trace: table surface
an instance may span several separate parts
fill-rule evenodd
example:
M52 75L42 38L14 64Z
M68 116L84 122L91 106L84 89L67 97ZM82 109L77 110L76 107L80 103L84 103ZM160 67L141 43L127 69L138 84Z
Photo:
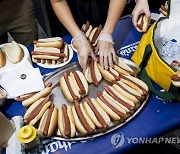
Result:
M142 110L131 120L125 125L112 132L97 138L89 140L83 141L73 142L69 142L54 140L50 139L43 142L45 147L44 153L55 153L53 152L70 154L79 153L88 154L96 153L103 154L114 153L118 153L126 151L132 148L137 145L135 139L139 138L152 137L156 136L180 124L180 103L176 102L166 102L158 98L153 94L151 94L148 101ZM113 36L115 43L114 45L117 52L117 55L126 58L130 58L134 51L142 35L142 34L136 31L132 24L130 17L119 20L115 30ZM21 103L13 100L7 100L4 106L0 108L0 112L1 111L9 118L13 117L18 115L23 116L25 112L25 108L23 107ZM47 69L39 67L42 74L52 72L56 69ZM71 36L66 36L62 38L66 41L64 42L70 43ZM77 54L75 52L74 56L71 62L77 61ZM133 142L129 143L129 139L133 137ZM33 67L38 67L35 63ZM33 48L29 47L30 52Z

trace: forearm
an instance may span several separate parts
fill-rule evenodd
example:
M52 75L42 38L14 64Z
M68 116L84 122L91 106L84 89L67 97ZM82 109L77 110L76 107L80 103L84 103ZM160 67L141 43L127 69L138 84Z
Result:
M126 0L110 0L110 2L108 12L107 18L103 31L103 33L112 34L114 30L117 23L117 22L122 14L126 4Z
M78 34L80 30L75 21L72 14L70 9L68 5L66 0L51 0L51 3L55 13L57 17L60 21L73 37L74 37Z
M148 2L148 0L136 0L136 2Z

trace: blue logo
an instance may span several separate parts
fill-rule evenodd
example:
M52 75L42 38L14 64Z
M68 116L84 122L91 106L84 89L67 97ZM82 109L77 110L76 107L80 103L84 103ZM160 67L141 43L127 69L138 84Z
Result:
M120 133L114 134L111 138L111 143L113 147L114 149L115 147L115 149L120 147L124 145L125 141L125 138L123 133L121 131Z

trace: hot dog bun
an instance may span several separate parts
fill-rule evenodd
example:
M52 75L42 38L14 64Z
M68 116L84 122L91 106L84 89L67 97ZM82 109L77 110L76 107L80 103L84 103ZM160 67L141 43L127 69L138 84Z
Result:
M145 14L141 14L137 22L137 23L136 27L137 31L142 32L146 32L148 28L149 24L149 19Z
M94 132L95 126L95 125L88 116L84 108L83 104L79 104L76 100L75 102L75 106L72 107L72 111L75 123L77 129L80 133L82 135L90 134Z
M69 59L69 49L68 45L64 43L64 44L61 49L56 48L52 47L38 47L34 49L35 50L31 52L32 56L32 61L35 63L40 63L44 64L45 63L52 64L56 65L54 64L59 64L65 62Z
M117 57L117 64L114 65L114 69L121 75L134 75L134 71L130 68L132 67L130 67L119 57Z
M76 134L76 129L74 119L72 114L72 110L70 106L66 106L64 103L60 109L59 108L58 117L58 127L60 131L62 136L67 137L74 137Z
M50 99L48 95L46 98L41 98L35 102L29 107L24 116L24 123L27 124L34 125L43 115L46 110L50 105L51 103L49 99Z
M105 96L106 96L113 101L123 109L127 112L130 112L130 110L133 110L135 106L135 103L124 96L120 93L119 93L111 86L107 86L103 89L105 89L102 94Z
M97 65L98 65L96 61L95 63L95 61L91 59L89 65L86 70L85 72L85 76L88 82L91 83L93 82L94 85L98 86L98 85L102 78L102 76Z
M164 15L165 16L169 15L168 14L168 0L167 2L166 0L165 5L161 5L161 7L159 9L160 13Z
M21 61L23 57L23 52L21 48L17 42L13 41L11 42L13 43L7 44L4 45L4 49L7 59L14 64L15 64Z
M120 81L121 81L127 85L131 87L140 93L140 95L147 95L148 93L149 88L148 87L143 81L135 77L129 76L121 76Z
M58 109L55 107L53 103L52 103L47 110L46 110L41 119L40 122L38 129L38 133L44 136L50 137L51 136L54 134L57 124L58 114Z
M110 82L112 82L114 80L119 80L120 78L119 73L115 70L114 69L109 67L109 70L103 69L100 65L99 63L98 66L98 67L104 79Z
M141 98L140 92L139 94L136 90L135 90L129 86L120 81L115 81L111 82L113 83L112 87L119 93L120 93L135 103L139 102Z
M128 116L125 110L123 109L115 103L110 99L101 93L99 91L97 94L98 96L96 100L98 103L107 114L114 120L120 120L128 117Z
M36 59L43 59L58 60L59 58L63 58L65 56L64 53L60 53L60 49L55 48L51 47L45 47L47 48L43 47L37 47L39 48L35 48L34 51L31 52L33 58Z
M88 94L88 86L87 79L86 81L84 74L79 71L73 71L75 70L71 71L70 75L73 81L75 86L79 93L82 97Z
M28 107L29 106L39 99L43 97L45 97L51 93L52 89L52 87L47 87L41 91L37 93L31 97L23 101L22 104L23 106Z
M107 129L111 121L109 117L105 111L100 107L94 98L88 99L90 98L86 98L86 102L85 100L84 105L85 108L87 113L91 119L98 128Z
M81 29L82 29L82 30L85 34L88 39L89 37L89 36L93 28L91 24L90 26L90 22L88 20L85 25L84 23Z
M54 37L50 38L39 39L36 41L34 41L35 45L34 43L35 47L48 47L61 48L62 47L64 42L61 37Z
M95 34L98 28L99 27L95 27L95 29L94 27L90 33L89 37L89 41L92 42L93 37Z
M79 100L81 97L79 93L78 94L78 89L76 89L76 85L75 87L73 80L71 76L68 76L66 72L65 73L64 71L63 76L60 77L60 86L62 91L64 95L67 99L68 101L73 102L76 100Z
M98 39L99 36L103 28L102 25L98 25L100 26L94 28L91 32L89 38L89 40L92 46L95 47L97 45Z
M69 58L69 48L67 44L65 44L63 52L64 54L63 62L66 62Z
M1 49L0 47L0 68L5 66L6 62L6 58L5 54Z

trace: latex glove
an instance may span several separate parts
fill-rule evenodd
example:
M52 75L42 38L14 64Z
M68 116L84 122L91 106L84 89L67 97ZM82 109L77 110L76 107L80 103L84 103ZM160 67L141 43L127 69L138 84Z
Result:
M108 67L113 67L113 64L116 63L116 55L113 44L115 43L112 40L112 35L108 34L105 34L101 33L98 39L98 42L97 47L95 52L99 51L97 52L99 52L100 60L100 62L99 60L101 66L106 69L110 68Z
M148 2L147 0L138 0L135 7L132 12L132 20L134 27L136 27L138 19L141 14L145 14L148 18L150 22L151 15L149 7Z
M73 38L73 43L75 43L77 48L78 59L79 63L83 70L83 72L86 70L88 61L88 57L91 56L96 62L97 60L94 54L90 44L85 35L83 32L80 32L77 36Z

